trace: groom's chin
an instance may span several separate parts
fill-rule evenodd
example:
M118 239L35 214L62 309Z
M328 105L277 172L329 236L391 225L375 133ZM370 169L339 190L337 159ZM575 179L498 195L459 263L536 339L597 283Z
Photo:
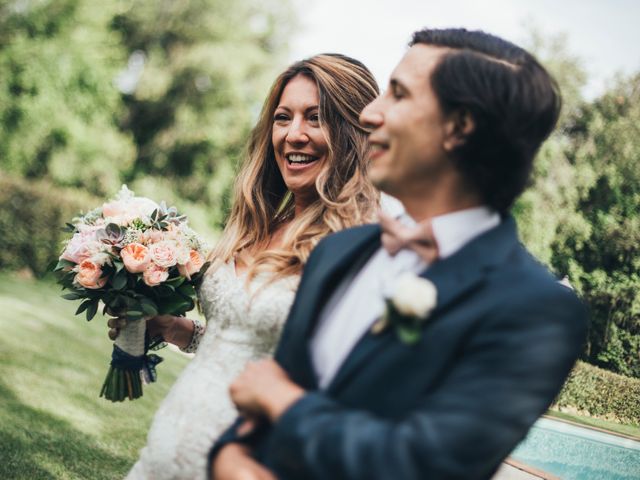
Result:
M396 197L400 193L395 186L394 182L387 177L382 175L376 175L375 172L371 173L370 171L369 177L371 182L377 189L386 194Z

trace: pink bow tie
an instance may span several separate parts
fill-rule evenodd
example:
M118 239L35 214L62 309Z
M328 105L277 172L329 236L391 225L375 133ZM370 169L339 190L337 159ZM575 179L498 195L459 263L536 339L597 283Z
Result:
M427 263L431 263L437 259L439 254L437 243L430 220L425 220L412 227L405 226L400 222L380 211L379 214L379 221L382 228L381 242L383 246L391 256L395 256L399 250L406 248L414 251Z

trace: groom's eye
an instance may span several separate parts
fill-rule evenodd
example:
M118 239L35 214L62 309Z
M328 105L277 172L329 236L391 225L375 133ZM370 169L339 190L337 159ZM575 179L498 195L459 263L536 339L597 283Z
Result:
M402 89L398 86L397 85L393 85L391 88L391 92L392 96L396 99L400 99L404 97L404 93Z

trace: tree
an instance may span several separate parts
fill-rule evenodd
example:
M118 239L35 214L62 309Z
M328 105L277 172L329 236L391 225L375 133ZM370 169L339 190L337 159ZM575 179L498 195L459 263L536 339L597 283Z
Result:
M559 226L566 224L577 224L576 229L584 225L584 220L577 212L577 193L575 188L576 176L580 174L571 163L566 152L570 145L566 131L574 112L578 111L584 102L581 91L586 81L586 75L580 59L571 54L567 46L567 39L565 35L543 35L533 26L525 26L528 38L523 42L529 51L533 52L558 82L563 104L560 118L556 130L540 149L534 164L531 186L516 203L513 212L518 221L523 241L539 260L550 266L553 255L553 246ZM560 270L559 274L566 274Z
M126 52L108 27L119 3L114 1L96 3L83 0L7 1L0 8L0 113L3 122L0 134L0 167L7 172L33 179L46 178L59 185L78 187L103 196L114 191L120 183L120 172L131 167L135 156L135 147L130 134L118 128L118 118L124 111L120 93L112 81L126 58Z
M587 361L622 374L640 377L640 232L640 171L637 167L640 151L637 141L640 127L640 75L619 80L608 92L592 102L586 102L579 93L586 77L580 61L569 53L563 36L544 37L532 30L530 47L558 81L563 97L563 109L558 128L538 153L532 186L515 205L514 212L520 224L523 240L536 256L545 263L560 277L567 275L580 295L589 305L591 312L588 337L583 356Z
M591 362L620 373L640 377L640 216L640 170L638 166L640 150L637 140L640 135L640 74L625 79L620 78L610 90L591 104L586 104L574 116L568 134L571 141L568 158L580 174L575 185L578 197L578 210L584 220L581 229L569 224L560 226L554 247L555 254L552 262L557 268L570 273L572 279L590 305L592 312L586 355Z
M180 197L209 206L219 223L223 218L223 212L235 166L248 136L248 131L286 52L286 43L292 22L289 3L280 1L236 0L201 0L186 2L139 0L132 3L132 7L114 18L112 26L119 33L135 65L130 74L137 76L125 98L127 113L121 128L132 132L137 149L136 158L126 176L129 181L141 180L145 185L152 183L149 176L155 177L156 185L172 185Z
M16 187L10 191L27 192L33 200L56 210L33 225L21 225L20 209L14 207L25 195L5 195L2 200L3 225L15 225L14 232L0 231L0 241L12 247L0 260L0 268L32 267L31 249L34 236L46 243L51 231L59 228L62 215L57 201L75 205L74 197L96 202L114 194L125 181L138 193L179 206L199 232L211 238L224 220L234 169L268 87L281 67L293 19L289 0L138 0L124 2L120 0L0 0L0 166L3 181ZM38 185L34 191L25 186L24 178ZM34 218L42 209L33 205Z

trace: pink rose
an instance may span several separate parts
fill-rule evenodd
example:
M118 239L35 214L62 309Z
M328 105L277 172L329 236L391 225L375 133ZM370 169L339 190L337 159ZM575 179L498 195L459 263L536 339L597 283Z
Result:
M178 252L176 246L173 242L163 241L151 245L149 247L152 260L157 265L164 268L168 268L177 264Z
M99 265L88 260L84 260L79 265L75 279L76 282L85 288L90 289L97 289L101 288L106 284L107 278L102 276L102 270Z
M160 230L150 229L143 233L142 237L142 241L146 243L156 243L161 242L164 238L164 232Z
M95 234L91 231L81 232L75 233L71 239L67 244L64 251L60 257L62 259L70 261L79 264L91 256L93 248L92 248L95 243Z
M137 243L131 243L121 250L120 253L126 270L132 273L140 273L146 270L151 260L149 249L144 245Z
M158 266L154 264L150 264L143 274L143 280L149 287L154 287L160 284L168 279L169 274L167 269Z
M190 280L192 275L200 271L204 263L203 259L199 252L195 250L191 250L189 254L190 258L184 265L178 265L178 270L180 274Z

